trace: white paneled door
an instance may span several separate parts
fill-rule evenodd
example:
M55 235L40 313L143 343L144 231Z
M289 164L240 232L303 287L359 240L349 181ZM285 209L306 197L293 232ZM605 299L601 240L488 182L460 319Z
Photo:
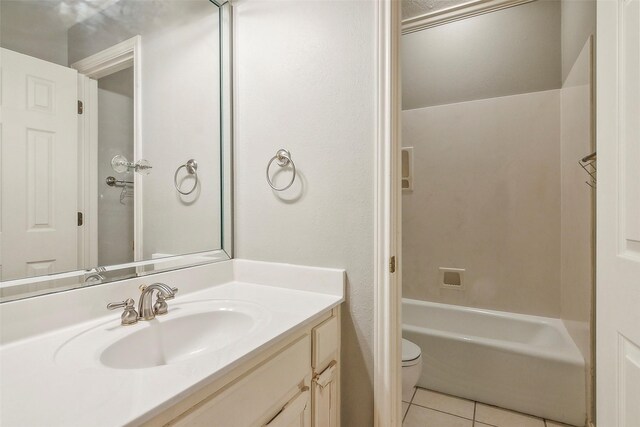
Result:
M597 427L640 427L640 0L602 0L597 3L597 182L597 233L596 390Z
M5 49L0 50L1 83L0 144L1 166L0 183L1 195L0 248L1 280L7 280L77 269L77 186L78 182L77 143L77 71Z

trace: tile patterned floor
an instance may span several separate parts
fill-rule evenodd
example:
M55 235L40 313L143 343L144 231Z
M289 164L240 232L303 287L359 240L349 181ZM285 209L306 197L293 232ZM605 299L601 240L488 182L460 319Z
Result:
M403 427L572 427L564 424L480 403L420 388L416 389L410 402L403 402Z

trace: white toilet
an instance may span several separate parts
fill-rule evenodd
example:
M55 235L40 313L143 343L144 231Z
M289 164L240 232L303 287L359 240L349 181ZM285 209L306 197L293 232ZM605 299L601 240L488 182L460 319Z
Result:
M414 343L404 338L402 340L402 400L408 402L411 400L414 388L416 385L421 374L422 368L422 357L420 347Z

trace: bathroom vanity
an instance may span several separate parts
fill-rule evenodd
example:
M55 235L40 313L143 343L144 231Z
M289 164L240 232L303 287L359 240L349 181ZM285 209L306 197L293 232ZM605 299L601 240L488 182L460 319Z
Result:
M344 271L240 260L223 262L152 275L153 282L163 282L179 289L175 298L168 301L168 313L149 321L140 320L134 325L121 326L120 313L106 311L106 304L115 299L138 298L140 285L151 283L140 278L68 292L5 303L0 306L0 320L3 326L0 351L1 391L0 424L4 426L44 425L53 426L175 425L180 426L339 426L340 328L340 305L344 298ZM21 315L25 322L7 322Z
M4 141L0 163L0 219L0 423L3 427L60 426L313 426L338 426L340 418L340 305L344 299L344 271L233 259L233 169L232 113L232 5L225 0L175 1L113 0L92 8L55 0L44 2L2 2L0 139ZM288 150L281 150L264 164L282 168L295 179L295 165ZM262 191L281 192L292 186L275 185L269 177ZM24 28L42 29L35 37L24 38Z

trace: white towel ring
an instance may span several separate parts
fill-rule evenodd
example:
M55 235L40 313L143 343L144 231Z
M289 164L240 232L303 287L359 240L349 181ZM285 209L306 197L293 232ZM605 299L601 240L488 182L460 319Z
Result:
M290 152L285 149L279 149L276 154L276 155L272 157L268 163L266 170L266 178L268 183L273 190L278 191L283 191L289 188L294 183L296 175L296 168L295 164L291 158ZM292 168L292 177L290 181L286 186L278 188L273 183L269 175L269 170L274 160L280 167L284 167L291 164Z
M176 189L180 194L185 195L189 195L194 192L197 187L198 183L198 179L197 170L198 166L195 159L190 159L184 164L178 167L175 172L174 177L174 184ZM189 175L194 175L195 179L194 185L191 190L187 191L182 191L178 183L178 172L183 168L185 168Z

